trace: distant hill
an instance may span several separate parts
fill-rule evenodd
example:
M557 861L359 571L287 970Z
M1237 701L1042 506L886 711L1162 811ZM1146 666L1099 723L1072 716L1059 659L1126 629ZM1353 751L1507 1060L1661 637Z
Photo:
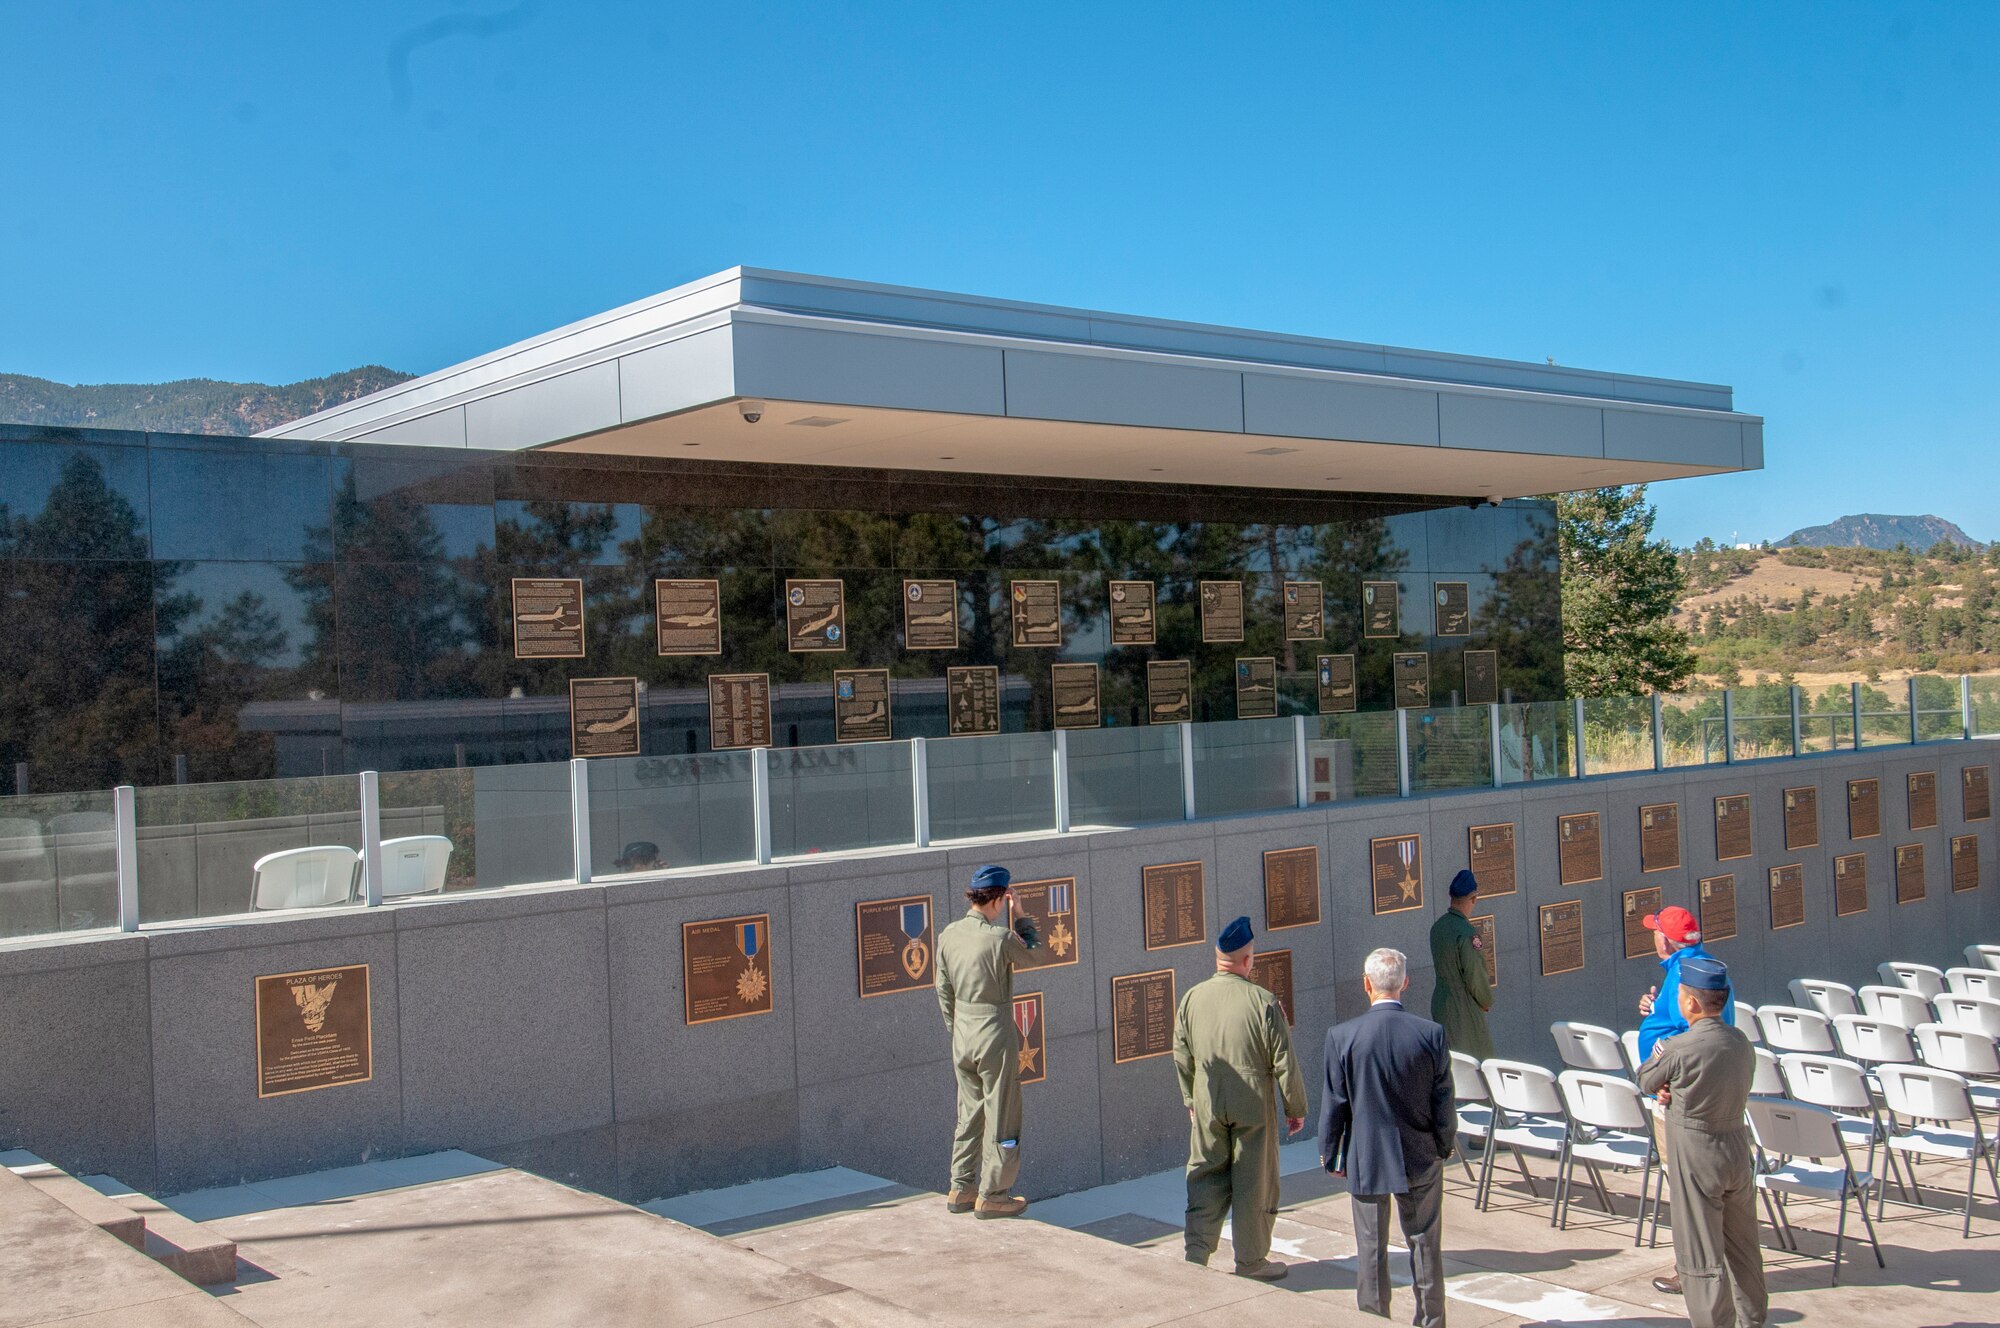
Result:
M1779 547L1853 547L1888 551L1902 544L1917 552L1928 552L1936 543L1947 542L1975 550L1985 549L1986 545L1973 539L1954 523L1933 515L1909 516L1859 514L1842 517L1828 524L1809 527L1796 531L1778 542Z
M371 364L324 377L278 385L194 379L155 384L68 385L23 375L0 374L0 422L204 434L251 434L404 382L414 376Z

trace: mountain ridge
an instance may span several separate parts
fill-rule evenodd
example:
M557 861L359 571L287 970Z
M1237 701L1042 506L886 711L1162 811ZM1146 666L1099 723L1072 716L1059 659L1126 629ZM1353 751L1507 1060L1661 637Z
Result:
M1853 547L1887 551L1903 545L1916 552L1927 552L1938 543L1950 543L1972 550L1984 550L1988 545L1971 537L1955 523L1931 514L1913 516L1861 513L1843 516L1825 524L1801 528L1777 542L1777 547Z
M406 381L415 376L378 365L365 365L328 375L285 384L240 383L200 378L148 384L67 384L26 375L0 373L0 423L126 429L157 432L250 435Z

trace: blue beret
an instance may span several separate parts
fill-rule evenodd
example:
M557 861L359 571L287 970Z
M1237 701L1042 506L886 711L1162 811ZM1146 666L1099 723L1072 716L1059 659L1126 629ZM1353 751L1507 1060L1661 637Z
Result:
M1218 939L1217 946L1218 950L1224 953L1233 953L1242 949L1255 938L1249 918L1245 916L1239 916L1224 928Z
M1682 960L1679 966L1679 982L1692 989L1714 991L1727 991L1729 986L1727 967L1722 961L1706 957L1693 957Z
M1459 898L1474 894L1478 891L1479 886L1475 876L1469 869L1461 869L1453 878L1449 887L1449 897Z
M976 870L971 879L970 889L1001 889L1007 887L1011 880L1011 873L1002 866L987 864Z

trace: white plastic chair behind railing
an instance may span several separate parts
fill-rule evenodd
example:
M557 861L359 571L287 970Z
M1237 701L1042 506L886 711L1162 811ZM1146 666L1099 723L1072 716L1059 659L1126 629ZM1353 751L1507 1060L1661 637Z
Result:
M1902 987L1917 994L1927 1001L1946 990L1944 971L1934 966L1906 961L1887 961L1878 965L1878 974L1882 984Z
M336 845L283 850L258 859L253 866L252 909L267 910L315 907L351 902L360 865L360 855L352 848Z
M1829 1018L1844 1014L1861 1014L1855 989L1845 984L1823 979L1796 978L1790 981L1789 988L1797 1007L1817 1010Z
M382 841L383 884L382 897L386 899L434 893L443 890L452 849L451 839L441 835L420 835L393 838Z
M1893 985L1870 985L1860 988L1857 994L1861 1002L1863 1014L1868 1017L1887 1021L1911 1030L1923 1023L1933 1021L1933 1014L1928 999L1904 987Z

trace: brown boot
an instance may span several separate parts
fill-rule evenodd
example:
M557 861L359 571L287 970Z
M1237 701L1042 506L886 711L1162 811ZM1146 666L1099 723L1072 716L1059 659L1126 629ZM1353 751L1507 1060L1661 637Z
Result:
M979 1219L1009 1218L1020 1215L1028 1205L1028 1201L1021 1197L1002 1194L981 1196L976 1203L975 1216Z
M1652 1279L1652 1285L1655 1290L1663 1294L1679 1296L1683 1294L1680 1276L1676 1273Z
M948 1212L958 1214L973 1211L976 1200L976 1191L969 1189L953 1189L948 1192L946 1199Z
M1281 1262L1266 1258L1253 1264L1236 1264L1234 1271L1236 1276L1269 1282L1281 1281L1287 1274L1287 1266Z

